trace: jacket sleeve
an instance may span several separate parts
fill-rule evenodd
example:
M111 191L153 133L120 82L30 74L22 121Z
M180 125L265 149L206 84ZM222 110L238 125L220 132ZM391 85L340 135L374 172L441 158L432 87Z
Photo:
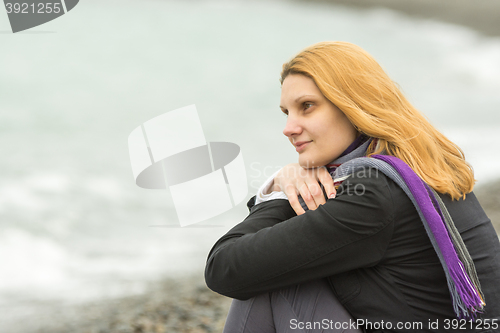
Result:
M206 263L205 278L208 287L216 292L229 297L244 300L260 294L359 268L372 266L378 263L383 256L392 235L393 203L387 179L382 173L365 177L351 176L339 187L337 197L329 200L315 210L296 216L288 201L280 199L264 202L252 207L248 217L225 234L214 246L210 252Z

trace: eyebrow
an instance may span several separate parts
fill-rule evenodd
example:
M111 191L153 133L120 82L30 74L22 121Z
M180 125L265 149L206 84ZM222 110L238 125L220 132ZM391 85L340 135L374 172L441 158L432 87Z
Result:
M297 104L298 102L299 101L305 98L313 97L317 97L314 95L303 95L301 96L300 96L294 100L294 103ZM280 105L280 108L285 109L284 107Z

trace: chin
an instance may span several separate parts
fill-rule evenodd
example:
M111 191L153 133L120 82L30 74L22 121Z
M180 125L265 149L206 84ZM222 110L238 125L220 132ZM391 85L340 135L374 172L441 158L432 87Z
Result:
M322 163L318 161L308 159L299 157L299 161L298 162L300 166L306 169L309 169L318 167L326 165L328 163Z

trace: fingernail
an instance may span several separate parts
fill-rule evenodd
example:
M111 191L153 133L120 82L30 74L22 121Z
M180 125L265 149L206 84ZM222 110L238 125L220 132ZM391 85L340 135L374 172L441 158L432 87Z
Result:
M331 198L335 198L336 194L335 192L333 193L331 193L329 197L331 200Z

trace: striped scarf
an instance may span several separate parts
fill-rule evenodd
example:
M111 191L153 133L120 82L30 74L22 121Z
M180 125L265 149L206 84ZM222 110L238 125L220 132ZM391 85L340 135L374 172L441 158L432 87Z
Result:
M386 155L373 155L369 158L363 157L376 150L377 140L365 136L357 139L340 157L326 166L332 177L336 188L346 179L357 171L369 168L375 168L382 172L400 186L413 203L421 219L430 240L442 265L447 281L456 317L460 319L473 319L485 306L484 298L473 262L459 232L456 228L451 217L437 192L429 186L404 162L397 157ZM304 210L308 210L304 201L300 197L299 199Z

